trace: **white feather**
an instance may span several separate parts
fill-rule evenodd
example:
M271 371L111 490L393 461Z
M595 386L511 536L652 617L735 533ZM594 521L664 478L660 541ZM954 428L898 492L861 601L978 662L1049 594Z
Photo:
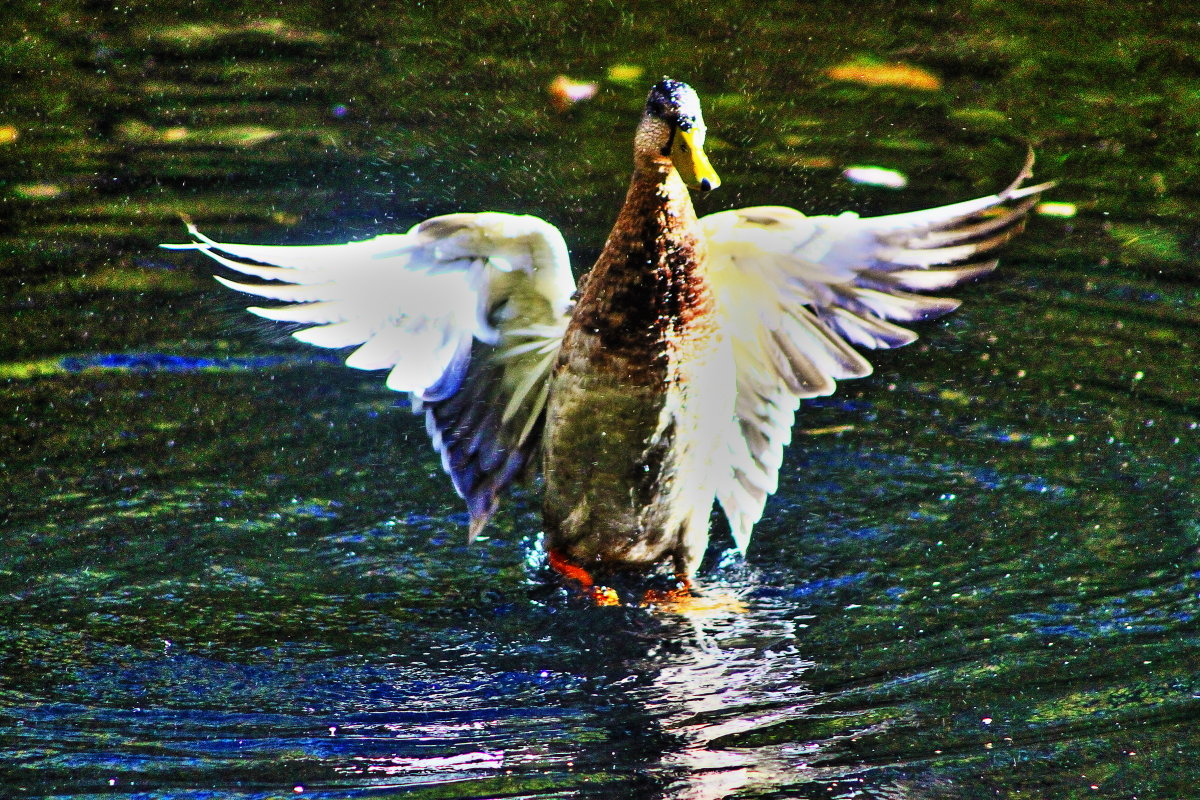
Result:
M869 375L872 367L851 345L872 349L901 346L917 336L888 320L917 321L950 312L959 302L905 292L947 288L991 270L996 262L974 260L1010 238L1033 203L1033 197L1049 185L1018 188L1020 179L1002 193L941 207L866 219L853 213L808 217L794 209L777 206L749 208L712 214L699 221L708 240L709 268L722 326L733 342L737 389L736 418L725 432L729 469L717 492L739 548L744 551L769 494L776 489L778 472L800 399L834 392L836 381ZM926 270L930 265L966 263L958 268Z
M190 245L166 245L172 249L196 249L232 271L271 282L258 284L215 278L229 289L291 304L247 309L266 319L312 326L292 333L297 340L325 348L356 347L344 363L363 370L387 370L387 388L411 393L414 410L426 412L429 433L445 467L472 508L472 530L478 530L494 507L492 496L506 484L535 449L529 439L545 408L551 368L557 356L575 287L564 240L554 227L535 217L489 213L448 215L424 221L406 232L341 244L304 246L249 245L214 241L189 224ZM470 392L461 409L447 418L436 417L439 403L450 402L461 390ZM468 385L471 372L489 376L489 385ZM474 414L494 403L503 414ZM483 473L498 472L494 481Z

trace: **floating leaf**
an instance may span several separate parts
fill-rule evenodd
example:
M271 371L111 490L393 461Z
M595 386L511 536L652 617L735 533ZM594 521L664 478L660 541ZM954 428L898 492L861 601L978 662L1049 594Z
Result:
M904 188L907 184L907 177L901 172L886 168L874 166L850 166L844 170L842 174L845 179L853 183L896 189Z
M42 200L55 198L61 195L66 190L61 185L48 183L38 183L36 184L21 184L13 187L14 194L25 199Z
M2 125L0 128L0 145L5 145L14 143L19 137L18 129L12 125Z
M606 76L609 81L620 84L631 84L640 81L643 76L645 71L643 67L635 65L623 64L614 64L608 68Z
M830 78L837 80L855 82L870 86L890 86L929 91L939 90L942 85L940 79L930 72L919 67L899 62L884 63L872 60L860 59L829 68L826 73Z
M592 99L598 91L598 83L577 81L564 75L558 75L551 83L548 88L551 105L560 113L568 110L576 104Z
M1061 217L1065 218L1074 217L1077 212L1077 207L1074 203L1062 202L1041 202L1035 208L1035 213L1044 216Z

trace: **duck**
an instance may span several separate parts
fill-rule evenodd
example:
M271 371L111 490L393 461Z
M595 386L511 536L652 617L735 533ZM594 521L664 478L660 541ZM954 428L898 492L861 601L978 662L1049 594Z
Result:
M684 585L696 575L709 543L713 504L721 507L737 547L744 555L769 498L777 489L785 450L802 400L832 394L838 381L866 377L873 369L861 351L900 347L917 338L904 324L937 318L958 308L959 301L930 294L979 278L996 267L995 251L1019 233L1048 182L1030 186L1032 152L1013 183L995 194L933 208L865 218L853 212L810 216L785 206L749 207L696 216L691 192L712 192L722 184L705 151L706 128L698 95L687 83L665 77L651 88L633 138L633 172L623 205L595 264L575 285L565 238L555 226L538 217L495 212L453 213L424 220L407 231L342 243L296 246L231 243L212 240L185 218L190 241L163 247L199 251L239 277L214 276L223 286L276 303L247 309L257 316L293 326L292 337L319 348L346 349L349 368L384 371L387 388L407 394L469 515L468 539L479 536L510 486L542 475L545 543L551 567L587 587L600 586L606 576L649 574L667 567Z

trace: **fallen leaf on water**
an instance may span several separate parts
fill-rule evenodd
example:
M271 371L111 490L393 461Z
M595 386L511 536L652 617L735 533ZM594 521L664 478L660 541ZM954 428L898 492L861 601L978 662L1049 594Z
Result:
M1044 202L1038 204L1035 208L1035 213L1044 216L1062 217L1067 218L1076 216L1077 208L1074 203L1062 202Z
M18 129L12 125L2 125L0 128L0 145L6 145L15 142L19 136Z
M829 68L826 73L830 78L837 80L855 82L871 86L891 86L930 91L939 90L942 85L940 79L932 73L919 67L899 62L886 63L869 60L857 60Z
M578 103L592 99L598 91L598 83L577 81L564 75L559 75L551 83L548 88L551 104L557 112L565 112Z
M845 169L842 174L845 179L853 183L896 189L904 188L907 184L907 177L898 171L886 168L874 166L852 166Z
M51 199L58 197L64 192L64 188L60 185L47 183L40 183L36 184L21 184L13 187L13 192L19 197L38 200Z
M606 76L609 81L620 84L630 84L639 81L642 77L645 71L643 67L635 65L623 64L614 64L608 68Z

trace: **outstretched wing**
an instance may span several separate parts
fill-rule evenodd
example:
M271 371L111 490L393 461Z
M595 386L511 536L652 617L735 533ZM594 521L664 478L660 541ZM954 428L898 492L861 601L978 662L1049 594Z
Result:
M309 326L292 333L296 339L325 348L354 348L344 363L357 369L388 370L387 387L411 393L414 411L425 413L427 430L457 491L469 505L472 539L497 509L497 495L521 474L538 449L550 371L563 336L574 289L565 242L555 227L535 217L488 213L447 215L426 220L406 232L343 244L308 246L275 246L222 243L209 239L188 223L192 243L163 247L199 250L229 269L270 282L246 283L215 277L226 287L289 305L247 309L264 318Z
M1053 185L1020 186L1029 175L1031 160L1014 183L998 194L933 209L869 218L850 214L810 217L786 207L758 207L721 212L700 219L708 241L710 275L735 353L737 391L736 430L729 436L731 472L717 493L739 547L744 551L769 495L776 490L778 473L800 399L833 393L836 380L864 377L872 367L853 346L870 349L899 347L916 339L916 333L893 323L933 319L957 308L959 301L913 293L947 289L991 271L997 265L990 253L1019 232L1039 193Z

